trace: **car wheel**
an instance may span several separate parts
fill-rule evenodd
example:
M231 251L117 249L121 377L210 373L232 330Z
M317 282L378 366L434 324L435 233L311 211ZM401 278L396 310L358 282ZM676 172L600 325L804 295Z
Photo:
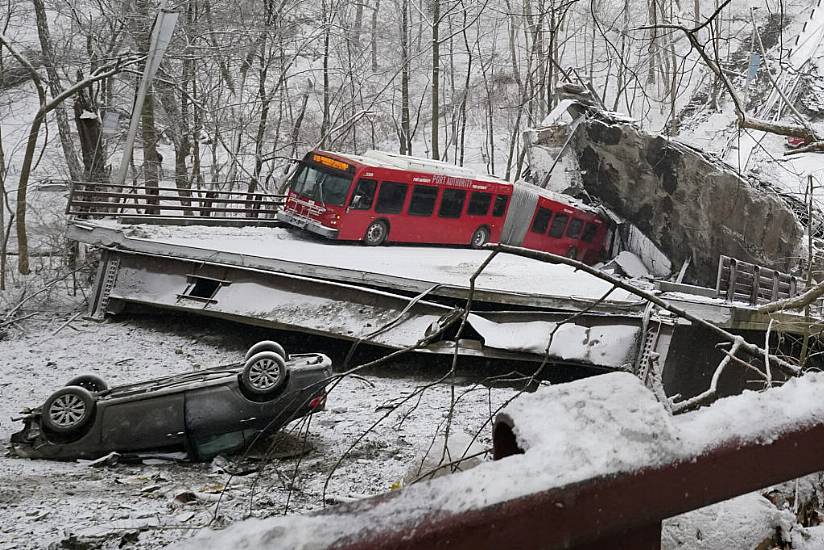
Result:
M46 401L42 409L41 420L45 427L53 432L64 434L75 432L88 423L94 415L95 399L87 389L79 386L65 386L52 394Z
M245 363L240 379L244 389L255 396L264 396L274 393L284 385L286 381L287 368L282 357L273 351L262 351L249 358Z
M490 233L489 228L482 226L477 228L473 234L470 243L471 247L477 249L481 248L489 241Z
M364 237L364 243L368 246L378 246L384 243L388 235L388 227L385 221L378 220L372 222L367 228Z
M102 392L108 389L107 383L99 376L92 374L84 374L76 377L67 382L64 386L79 386L91 392Z
M289 361L288 355L282 345L273 341L266 340L258 342L248 349L243 360L246 361L253 356L262 351L271 351L277 353L285 361Z

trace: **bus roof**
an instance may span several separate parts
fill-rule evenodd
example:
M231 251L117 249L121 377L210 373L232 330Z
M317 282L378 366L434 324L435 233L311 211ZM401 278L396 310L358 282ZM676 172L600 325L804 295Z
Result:
M404 170L435 175L440 175L503 184L511 184L511 182L485 174L479 174L468 168L437 160L410 156L374 150L368 150L362 155L357 155L323 151L317 153L330 154L366 166Z
M366 167L386 168L453 177L507 185L525 186L531 189L540 196L544 197L594 215L598 215L599 211L596 207L590 206L571 196L558 193L535 185L522 180L514 183L485 174L479 174L466 167L462 167L442 161L374 150L368 150L362 155L316 150L312 152L326 155Z

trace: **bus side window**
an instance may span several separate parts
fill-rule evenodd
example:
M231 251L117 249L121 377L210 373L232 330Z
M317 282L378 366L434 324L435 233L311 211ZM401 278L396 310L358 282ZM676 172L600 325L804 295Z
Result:
M570 238L577 238L580 236L582 228L584 223L581 219L573 218L570 222L567 231L566 236Z
M450 189L444 189L440 208L438 213L439 217L452 218L459 218L463 209L466 197L466 190Z
M421 216L431 216L434 211L435 204L438 192L438 187L430 186L416 185L413 190L408 210L408 215Z
M404 204L408 188L406 184L385 181L381 184L376 203L375 210L377 213L390 214L396 214L401 212Z
M533 232L542 234L546 231L552 214L551 210L543 208L538 208L537 212L534 219L531 227L531 231Z
M496 195L493 210L493 217L500 217L504 215L508 201L508 197L505 195Z
M367 210L371 209L374 199L378 181L366 179L360 179L358 182L349 205L351 209L360 210Z
M488 214L492 199L492 195L490 193L478 192L472 192L470 196L469 202L467 210L467 214L471 216L484 216Z
M557 214L553 220L549 232L549 236L555 238L560 238L564 235L564 231L566 227L569 216L565 214Z
M587 223L585 227L583 232L582 239L585 242L590 243L592 242L597 231L597 227L595 224Z

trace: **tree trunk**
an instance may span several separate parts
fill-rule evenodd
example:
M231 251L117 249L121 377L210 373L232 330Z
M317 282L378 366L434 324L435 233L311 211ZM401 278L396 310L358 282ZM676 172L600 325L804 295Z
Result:
M372 71L377 73L379 66L378 67L377 49L377 28L378 16L380 4L380 0L375 0L375 4L372 12L370 40L371 44L371 57Z
M655 0L648 0L649 18L650 34L648 50L648 61L647 84L655 84L655 79L656 59L657 55L656 51L657 45L657 9Z
M51 38L43 0L31 0L34 6L38 35L48 80L48 84L52 97L58 96L63 90L56 68L57 62ZM79 181L82 175L79 163L72 139L71 132L65 107L61 104L55 109L55 113L60 141L70 178L73 181Z
M147 188L147 194L156 198L147 197L147 205L159 205L159 192L160 166L161 158L157 150L157 134L154 122L154 95L151 85L146 97L141 115L142 138L143 144L143 161L144 183ZM146 208L146 214L159 214L159 208Z
M470 90L473 58L472 49L469 43L466 27L467 13L466 8L463 11L463 25L464 29L462 33L466 50L467 58L468 58L464 86L464 91L461 99L460 114L460 124L459 153L458 158L460 167L464 165L465 149L465 139L467 120L466 111Z
M157 147L157 136L154 119L154 97L153 86L149 85L141 114L141 121L143 156L143 171L147 197L146 205L158 205L159 164L161 159L158 154ZM135 12L131 22L132 37L140 51L149 52L150 47L152 19L149 13L149 7L148 0L136 0L134 6ZM145 213L150 214L158 214L159 210L151 206L147 206ZM141 72L145 68L146 60L140 66Z
M106 181L106 172L104 166L106 155L105 147L102 135L101 123L98 113L97 106L94 102L92 94L83 91L78 94L74 101L73 107L75 124L78 132L84 168L82 177L84 181L101 182Z
M311 89L311 81L309 81L302 95L301 106L297 117L295 121L292 133L292 142L293 146L292 151L292 156L296 156L300 135L300 131L307 107L309 97Z
M440 67L439 42L440 4L440 0L433 0L432 27L432 102L431 146L432 148L431 158L438 160L440 159L439 144L439 89Z
M356 5L355 20L352 28L351 39L352 43L356 46L355 51L359 53L361 49L360 44L360 39L363 21L363 16L364 0L356 0Z
M326 140L326 135L329 129L330 121L330 101L329 62L330 40L332 15L331 10L327 5L326 0L322 1L323 9L324 34L323 57L323 116L321 126L321 135L320 146L324 148Z
M27 274L31 271L29 265L28 242L26 227L27 184L29 180L40 128L46 114L41 108L36 114L31 124L19 178L19 182L16 195L16 233L18 245L18 273Z
M409 93L409 73L410 67L409 44L408 40L409 36L408 30L409 20L409 0L402 0L401 28L400 31L402 58L401 85L401 122L400 153L406 155L412 155L411 133L409 104L410 102Z
M4 243L6 242L5 227L5 185L6 175L5 154L3 146L3 142L2 125L0 125L0 291L6 290L5 284L6 266L6 251ZM2 60L0 57L0 69L2 66Z

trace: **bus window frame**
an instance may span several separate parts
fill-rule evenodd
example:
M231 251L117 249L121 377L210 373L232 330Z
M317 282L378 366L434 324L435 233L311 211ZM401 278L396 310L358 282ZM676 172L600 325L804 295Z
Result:
M564 238L567 226L571 217L569 214L561 212L562 213L556 213L553 217L547 234L551 238L555 239L559 239ZM560 218L564 218L563 226L560 226L560 231L555 231L556 227L556 221Z
M493 205L494 194L486 191L470 191L466 207L466 216L483 217L488 216ZM473 199L477 196L486 196L486 206L484 210L474 212L472 211L473 205Z
M565 232L566 237L573 239L580 239L582 234L585 223L582 219L572 216L569 221ZM572 234L572 228L576 221L578 225L577 233Z
M403 213L409 193L409 189L410 185L407 183L389 180L380 181L379 187L376 193L376 197L373 209L376 214L387 215L397 215ZM386 185L392 185L401 186L403 189L403 195L397 210L386 211L384 210L379 210L379 205L382 191Z
M544 207L538 206L530 226L530 232L538 234L545 234L548 230L551 221L553 217L553 210ZM546 219L542 221L542 227L538 227L538 222L540 218L546 212Z
M581 240L585 243L589 244L593 243L598 232L598 225L590 222L586 222L581 236Z
M349 209L359 211L370 211L374 206L377 197L379 184L378 179L359 177L358 178L352 187L352 195L349 201L348 206ZM362 182L370 182L374 185L369 203L367 206L356 205L354 201L363 197L363 195L358 195L358 191Z
M507 211L511 196L500 192L495 194L492 207L492 216L497 218L504 217ZM501 198L504 201L500 201ZM499 210L499 204L501 205Z
M465 189L451 188L445 187L440 194L440 200L437 217L447 219L451 219L455 220L459 219L463 216L466 206L467 200L467 190ZM447 193L456 193L461 194L461 204L455 215L444 215L444 205L446 201Z
M441 189L436 185L418 184L412 186L412 191L409 200L409 204L406 210L406 214L412 216L424 218L429 218L434 216L441 194ZM419 189L434 190L434 198L432 199L431 208L428 214L420 213L413 213L412 210L413 201L415 200L415 192Z

